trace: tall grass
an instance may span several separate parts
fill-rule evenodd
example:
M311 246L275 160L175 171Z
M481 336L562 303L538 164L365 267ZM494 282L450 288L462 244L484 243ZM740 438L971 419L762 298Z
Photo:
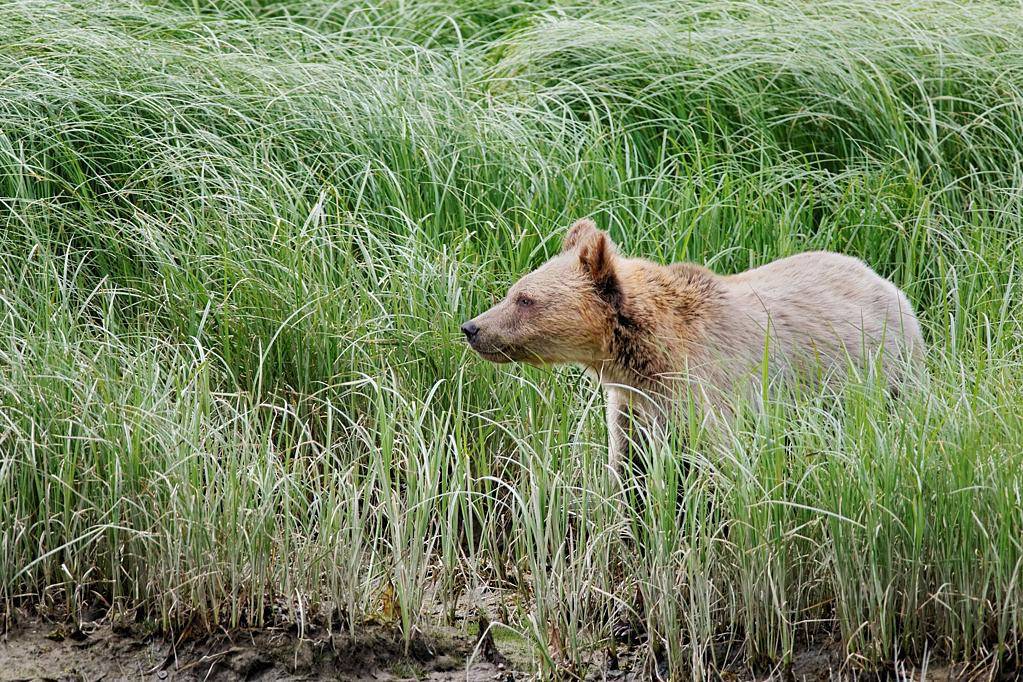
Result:
M786 666L808 639L836 636L853 666L873 667L929 655L998 662L1018 658L1023 624L1023 371L1020 266L1023 261L1023 16L1004 3L823 2L551 3L162 2L21 0L0 6L0 496L0 607L105 605L177 626L189 621L212 627L328 615L354 630L369 617L392 622L409 638L458 613L457 600L480 588L499 592L510 607L506 625L528 641L538 670L550 675L585 674L627 622L652 673L705 679L737 656L752 667ZM609 469L598 394L574 369L495 368L478 361L457 339L457 323L484 307L515 277L557 250L563 226L582 214L596 217L630 253L662 260L692 259L729 273L804 249L827 248L857 255L905 289L921 313L930 346L928 391L893 404L866 377L837 402L823 395L780 400L744 420L723 444L648 452L644 479Z

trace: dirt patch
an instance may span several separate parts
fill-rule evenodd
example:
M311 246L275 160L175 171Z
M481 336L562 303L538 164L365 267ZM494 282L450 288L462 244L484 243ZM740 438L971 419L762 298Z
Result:
M520 682L528 678L529 661L521 645L498 637L479 641L454 628L438 628L413 640L407 649L393 627L364 624L355 636L312 625L300 634L294 626L265 627L174 639L146 630L144 625L115 626L104 620L71 627L35 616L19 618L16 625L0 638L0 682L39 680L67 682L88 682L124 680L200 680L273 682L289 680L351 680L357 682L389 682L420 680L435 682ZM830 682L861 681L966 682L1022 680L1023 670L993 663L915 666L907 664L870 672L854 670L837 641L829 639L806 645L797 652L790 666L753 672L741 658L722 655L719 679L731 682ZM652 679L669 679L666 665L651 665L639 648L628 646L598 654L583 678L593 682L645 682Z
M139 627L115 627L108 623L93 623L71 629L39 619L23 620L0 639L0 680L7 682L17 680L51 680L65 682L88 682L119 680L222 680L226 681L345 680L387 681L408 680L491 682L510 682L524 677L506 660L491 662L474 653L475 641L454 631L433 633L413 640L407 651L402 641L391 628L370 625L362 629L357 636L327 632L321 628L300 634L289 628L242 629L215 635L208 635L177 643L160 635L146 633Z

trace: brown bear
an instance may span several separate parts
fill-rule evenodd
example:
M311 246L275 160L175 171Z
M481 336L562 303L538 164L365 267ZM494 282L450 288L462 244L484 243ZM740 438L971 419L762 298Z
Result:
M687 263L665 265L619 255L609 236L586 218L575 223L566 235L561 253L515 283L502 301L461 327L472 349L491 362L578 363L599 379L605 390L612 462L618 462L630 441L629 424L663 435L682 400L695 401L706 422L730 416L730 401L743 394L757 401L765 377L771 384L792 379L832 383L847 377L852 364L875 360L892 388L898 388L922 363L924 343L918 322L905 294L858 259L830 252L803 252L736 275L721 276L704 267Z

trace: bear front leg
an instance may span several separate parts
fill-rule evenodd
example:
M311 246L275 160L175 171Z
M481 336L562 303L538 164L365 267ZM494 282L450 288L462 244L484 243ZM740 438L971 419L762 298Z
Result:
M644 476L646 468L644 449L661 447L667 440L666 423L663 416L667 409L658 400L631 388L621 388L608 386L606 390L607 427L609 436L609 464L620 473L630 472L638 477Z
M630 455L629 423L631 421L626 400L619 389L608 388L606 392L606 417L609 442L609 465L615 470L620 470L623 463L629 459Z
M652 428L656 428L644 400L634 389L626 388L608 387L606 392L607 414L607 425L609 437L609 464L617 471L623 474L629 471L636 476L640 476L644 473L643 454L637 450L647 443Z

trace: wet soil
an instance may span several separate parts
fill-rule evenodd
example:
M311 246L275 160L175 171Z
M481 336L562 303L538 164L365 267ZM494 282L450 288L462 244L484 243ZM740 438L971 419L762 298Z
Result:
M176 642L156 634L146 634L141 627L116 627L108 623L91 623L72 629L37 619L24 620L0 638L0 681L49 680L64 682L88 682L124 680L218 680L226 681L345 680L387 682L407 680L490 682L510 682L523 677L507 659L487 661L471 639L455 632L439 632L413 640L407 651L393 628L370 625L361 629L357 636L327 632L318 627L300 634L289 628L243 629Z
M102 619L73 628L34 616L20 618L0 639L0 682L36 680L71 682L131 680L198 680L274 682L296 680L343 680L385 682L424 680L434 682L514 682L528 679L529 659L523 648L502 639L477 641L454 628L440 628L412 640L407 649L394 628L370 623L360 627L356 635L329 631L313 624L300 634L294 626L239 629L219 634L171 638L149 631L141 624L117 625ZM742 660L724 660L719 679L731 682L844 682L848 680L955 682L1023 680L1023 670L980 664L900 666L868 672L852 670L837 641L819 641L799 652L787 669L768 669L754 675ZM639 660L636 650L626 649L598 656L584 676L589 681L639 682L665 676L668 670L652 670Z

